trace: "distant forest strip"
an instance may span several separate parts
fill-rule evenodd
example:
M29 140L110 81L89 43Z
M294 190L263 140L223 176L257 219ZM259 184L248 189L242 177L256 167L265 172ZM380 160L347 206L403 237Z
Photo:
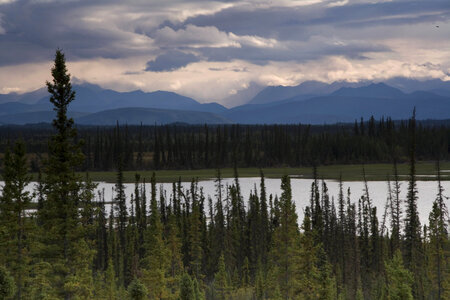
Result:
M136 126L118 125L114 127L78 127L78 139L83 141L82 150L86 159L78 171L117 171L117 161L123 161L123 171L140 170L163 170L232 168L236 166L240 168L303 167L326 165L347 164L407 162L408 152L408 121L393 121L389 118L377 120L372 118L367 121L358 121L353 124L318 125L192 125L176 124L161 126ZM48 125L30 125L26 126L0 126L0 153L4 153L5 149L17 139L22 139L26 144L32 172L38 172L48 152L48 139L55 131ZM424 121L417 124L417 157L418 161L449 160L450 126L444 121Z

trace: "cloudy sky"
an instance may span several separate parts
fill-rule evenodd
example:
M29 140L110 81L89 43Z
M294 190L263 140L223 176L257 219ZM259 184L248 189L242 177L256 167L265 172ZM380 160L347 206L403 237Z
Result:
M249 87L257 85L296 85L306 80L335 81L381 80L396 76L450 80L450 0L444 0L272 0L227 1L181 0L0 0L0 93L25 92L42 87L50 75L51 62L56 48L62 48L66 54L69 70L76 82L88 82L121 91L140 89L145 91L168 90L193 97L203 102L221 101Z

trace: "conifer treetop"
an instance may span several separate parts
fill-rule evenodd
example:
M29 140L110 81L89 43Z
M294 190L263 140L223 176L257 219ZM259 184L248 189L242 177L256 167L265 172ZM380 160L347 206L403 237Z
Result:
M75 98L75 91L72 90L72 86L70 80L70 75L67 70L64 53L58 48L55 55L54 65L51 71L53 79L52 82L47 81L46 83L48 91L51 95L50 102L54 105L54 109L57 113L57 117L53 121L53 125L60 131L64 131L64 129L73 125L73 118L67 118L67 107Z

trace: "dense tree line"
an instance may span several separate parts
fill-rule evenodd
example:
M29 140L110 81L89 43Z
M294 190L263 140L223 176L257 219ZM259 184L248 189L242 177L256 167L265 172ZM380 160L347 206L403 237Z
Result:
M157 188L155 175L150 178L150 189L146 190L145 179L136 174L135 191L129 200L125 197L122 172L127 158L119 154L116 162L117 174L114 199L107 202L102 192L94 196L94 186L87 177L81 178L75 171L85 160L72 119L66 118L67 106L74 99L62 52L57 51L52 73L54 80L47 84L57 115L53 123L55 133L50 140L39 183L34 195L24 189L30 181L24 143L19 141L5 152L3 171L4 185L0 199L0 298L5 299L450 299L450 244L448 232L448 216L439 168L435 200L427 224L421 224L418 217L415 172L417 128L414 116L406 125L410 163L407 199L400 199L398 176L393 175L382 219L378 220L377 207L373 206L368 188L357 199L340 184L340 190L336 198L328 193L326 182L315 178L311 186L310 203L304 210L304 220L298 220L289 177L284 176L281 181L281 195L267 195L262 173L259 189L255 187L248 199L244 199L237 172L231 185L224 186L218 168L215 195L205 195L194 178L189 189L183 189L180 182L173 183L172 192ZM39 199L35 206L31 201L33 197Z
M132 126L120 125L109 127L78 127L78 139L83 140L82 151L86 158L78 170L103 171L117 170L116 160L121 156L124 170L219 168L230 167L269 167L288 166L292 167L331 164L388 163L393 161L408 162L408 121L393 121L389 118L377 120L372 118L367 121L360 120L354 124L344 124L315 126L298 124L294 125L190 125L175 124L163 126ZM8 126L0 127L0 152L4 152L8 144L19 138L26 142L33 171L38 172L49 150L46 140L56 132L44 124L37 126ZM450 127L442 123L418 122L416 130L416 155L419 160L449 159Z

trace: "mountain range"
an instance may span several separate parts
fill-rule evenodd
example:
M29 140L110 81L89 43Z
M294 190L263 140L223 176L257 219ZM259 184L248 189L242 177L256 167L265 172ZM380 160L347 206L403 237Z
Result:
M263 88L250 84L248 92L241 90L239 102L246 95L250 97L243 105L227 108L217 103L201 103L191 98L171 92L157 91L148 93L140 91L120 92L106 89L90 84L74 85L76 100L70 104L69 110L76 123L90 125L113 125L117 122L124 124L161 124L176 123L199 124L218 124L237 123L248 124L301 123L318 124L344 122L351 122L360 118L369 119L372 115L376 118L387 117L394 119L405 119L411 116L412 110L416 108L418 119L450 119L450 82L438 80L419 81L405 78L393 78L383 83L361 82L356 83L344 82L325 83L316 81L308 81L292 87L278 86L271 86ZM0 94L0 124L26 124L50 122L54 115L48 94L44 88L25 94Z

